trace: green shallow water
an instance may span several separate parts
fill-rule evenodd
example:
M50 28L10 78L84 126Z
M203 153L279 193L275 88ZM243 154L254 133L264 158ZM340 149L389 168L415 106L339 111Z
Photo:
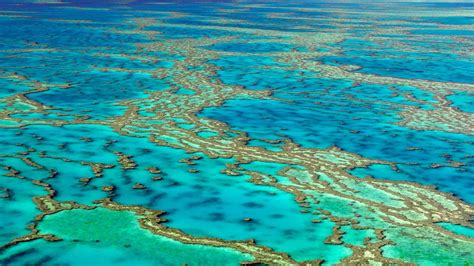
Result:
M7 262L17 264L36 264L49 258L48 263L58 264L79 265L89 264L112 265L120 264L125 265L180 265L184 264L191 265L238 265L243 261L252 260L252 256L233 250L225 248L216 248L199 245L183 244L174 240L156 235L140 227L136 217L133 213L122 211L114 211L102 208L91 210L77 210L65 211L49 216L43 220L38 228L43 234L53 234L63 239L58 243L46 243L46 248L40 248L42 242L35 241L33 245L25 244L20 245L10 252L9 256L14 256L18 253L17 258ZM33 257L22 253L32 249L38 253Z

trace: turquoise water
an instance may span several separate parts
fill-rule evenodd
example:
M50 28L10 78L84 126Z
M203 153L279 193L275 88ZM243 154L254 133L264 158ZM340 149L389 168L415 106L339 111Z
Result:
M459 109L464 112L473 113L474 111L474 95L464 92L460 92L462 93L455 94L447 97L451 102L452 100L452 106L453 106Z
M195 245L183 245L177 241L154 235L148 231L140 228L133 214L124 212L116 212L105 209L98 209L94 210L77 210L59 213L46 218L39 229L43 233L52 233L64 239L59 242L46 243L37 241L22 245L10 250L8 255L0 259L11 264L35 264L46 260L50 263L59 264L71 264L70 257L77 258L72 264L77 265L96 263L107 265L125 264L128 258L134 257L136 265L175 265L179 264L200 265L204 264L215 265L239 265L239 262L253 259L248 255L239 253L233 250ZM29 252L36 252L34 256L30 256ZM8 256L14 258L8 260ZM19 255L24 253L28 255ZM42 248L45 244L46 248Z
M471 228L465 226L452 224L446 223L440 223L439 225L444 228L458 234L466 236L472 238L474 237L474 230Z
M240 265L243 261L281 266L301 263L346 264L471 264L474 260L473 218L474 186L474 63L472 31L474 5L469 3L380 3L307 1L299 2L273 1L210 2L178 1L97 2L81 1L4 1L0 3L0 191L0 265L46 264L59 265L183 265ZM149 216L152 211L164 212L158 216Z

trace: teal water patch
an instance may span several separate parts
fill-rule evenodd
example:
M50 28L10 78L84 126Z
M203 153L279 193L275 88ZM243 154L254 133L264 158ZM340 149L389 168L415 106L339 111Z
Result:
M22 120L60 120L71 121L75 119L75 117L74 116L64 115L50 114L30 113L22 113L18 114L14 114L10 117Z
M250 146L262 147L263 148L267 150L274 151L282 151L282 148L283 142L274 143L266 141L255 139L253 139L249 141L247 145Z
M32 199L35 196L46 195L47 193L39 186L33 185L29 179L21 179L4 175L9 172L3 169L0 169L0 239L1 243L6 243L14 239L31 233L31 231L27 229L27 226L32 224L34 217L40 213ZM5 166L10 165L10 162L6 162L2 157L0 161L0 166ZM25 167L23 168L16 168L19 169L28 169Z
M394 86L399 90L404 93L408 93L418 100L429 104L430 103L436 103L438 102L434 97L436 96L431 92L422 90L415 87L409 86ZM433 107L425 104L424 104L420 106L421 108L426 110L430 110L434 109Z
M379 164L373 164L365 168L355 168L350 171L351 174L355 176L360 178L373 177L378 177L383 178L383 177L387 178L392 177L396 178L397 177L401 177L403 178L397 180L401 180L409 178L408 176L403 176L399 174L394 174L395 171L391 165Z
M69 241L50 242L43 240L35 240L16 245L0 254L0 262L3 265L36 265L46 262L56 265L92 265L94 264L107 266L110 265L130 265L131 263L135 265L154 265L150 261L136 257L131 257L126 248L118 248L91 243L81 244Z
M162 26L158 27L154 26L151 26L147 28L151 30L156 30L160 32L165 36L169 38L175 39L186 38L214 38L226 36L229 34L229 30L210 29L206 29L192 28L177 26Z
M295 47L287 44L281 43L275 43L253 42L228 42L230 43L218 44L207 48L209 49L230 52L254 53L282 52L287 52L293 50L301 50L301 48Z
M286 167L290 166L288 165L274 163L258 162L251 162L253 163L239 165L243 168L243 169L251 171L255 171L261 173L266 174L272 177L276 178L276 182L284 184L286 185L293 184L287 178L280 175L278 173Z
M247 89L257 90L286 88L300 82L301 77L298 76L300 72L288 72L283 70L267 68L270 66L274 68L285 64L278 63L271 58L251 56L227 56L210 62L214 63L221 68L217 73L220 80L227 84L244 86Z
M17 80L15 80L12 78L7 78L1 77L0 80L0 86L2 89L0 92L0 98L4 98L12 96L20 92L24 92L28 91L32 89L32 86L26 82L22 82Z
M204 138L209 138L214 137L219 135L218 133L211 131L201 131L197 133L198 136Z
M176 92L176 94L183 95L192 95L196 93L194 91L182 88L179 88Z
M68 89L52 89L47 91L31 94L30 98L46 105L53 106L60 109L64 113L85 115L97 119L103 119L108 117L121 115L125 112L126 106L117 106L117 101L133 98L147 98L146 91L150 91L167 89L169 85L159 80L153 79L151 75L140 73L106 72L90 71L75 76L74 79L78 83L72 83L72 87ZM135 88L133 91L128 88ZM101 89L97 90L98 85ZM75 108L70 109L71 105Z
M465 226L455 224L447 223L437 223L437 224L445 229L446 229L460 235L466 236L474 239L474 228L470 228Z
M450 36L448 35L457 36L470 36L474 35L474 31L470 30L459 30L439 29L420 29L418 30L412 30L411 32L415 34L420 34L437 35Z
M460 92L453 95L447 96L448 101L449 100L453 102L451 106L455 107L464 112L474 113L474 93L462 92Z
M114 211L102 208L91 210L75 210L65 211L45 217L38 227L41 233L48 234L53 234L63 239L61 244L40 243L49 248L42 252L42 249L29 259L33 262L38 261L51 254L50 250L59 250L61 246L66 248L65 253L61 252L52 257L50 263L82 264L103 262L107 265L115 265L118 261L122 264L128 263L144 265L180 265L184 264L191 265L238 265L244 261L252 261L252 256L227 248L219 248L193 244L184 244L174 240L154 234L140 227L136 217L133 213L122 211ZM90 255L104 253L104 256L95 257ZM16 250L11 250L10 253L15 253ZM17 250L23 247L19 246Z
M446 59L444 60L433 60L427 61L408 58L385 58L363 57L333 56L324 58L324 63L334 63L338 65L355 65L363 67L356 72L359 72L387 76L411 79L418 79L447 82L473 83L474 77L469 73L474 73L474 68L471 61Z

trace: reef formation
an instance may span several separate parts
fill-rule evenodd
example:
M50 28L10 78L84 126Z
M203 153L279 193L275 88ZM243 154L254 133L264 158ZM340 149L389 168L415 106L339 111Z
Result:
M32 1L1 4L0 26L0 265L37 264L215 265L262 264L269 265L369 264L474 265L474 37L474 4L386 3L361 4L306 2L127 2L99 3Z

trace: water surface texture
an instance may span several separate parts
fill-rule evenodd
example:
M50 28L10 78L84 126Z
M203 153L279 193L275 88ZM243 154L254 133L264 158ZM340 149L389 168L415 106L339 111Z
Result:
M0 0L0 265L337 265L417 264L422 265L474 265L474 3L420 3L309 1L16 1Z

